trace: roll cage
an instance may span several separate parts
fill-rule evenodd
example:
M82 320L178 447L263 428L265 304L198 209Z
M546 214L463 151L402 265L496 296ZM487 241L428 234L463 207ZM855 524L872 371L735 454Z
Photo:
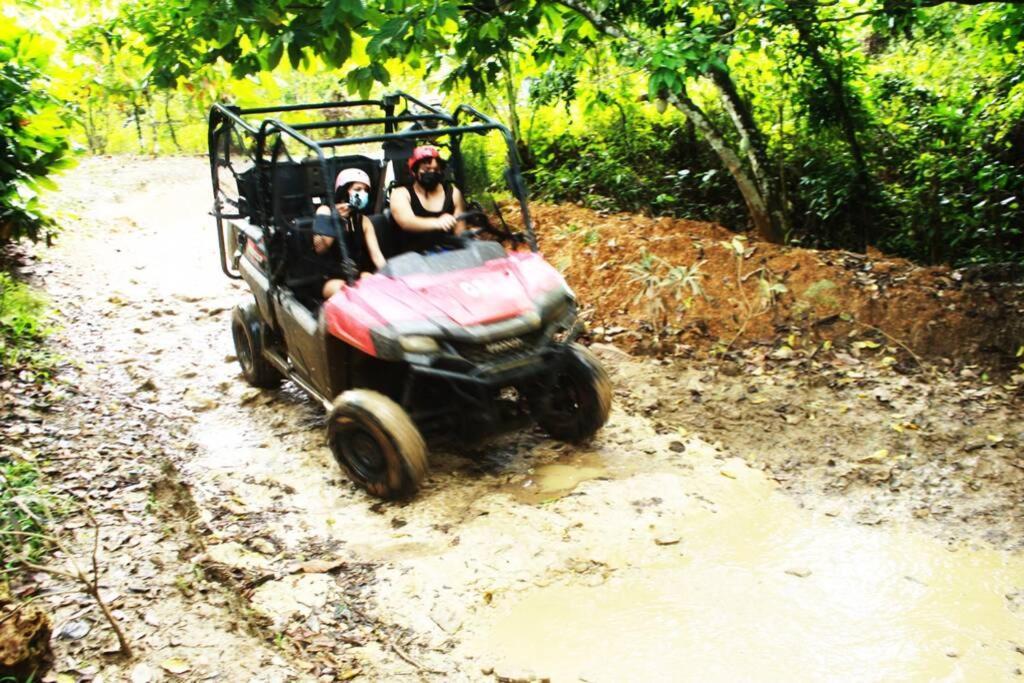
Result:
M282 267L281 258L273 253L274 237L303 215L309 214L314 193L330 210L331 222L342 256L347 284L353 284L358 276L341 233L342 223L333 199L333 178L341 168L352 165L374 166L382 180L389 170L394 180L405 176L404 162L416 141L432 141L447 136L454 181L463 188L466 174L460 146L464 135L499 132L507 150L506 184L520 206L526 242L533 252L538 248L528 208L526 191L512 134L505 126L469 105L461 104L451 114L401 91L380 98L251 108L215 103L210 110L208 133L211 177L215 199L212 214L216 218L222 271L230 278L239 279L236 263L226 247L225 219L249 219L243 230L266 246L272 272ZM354 107L379 107L383 115L288 124L274 117L286 113L344 109ZM364 155L339 155L337 150L381 142L383 158L378 160ZM237 173L232 164L233 145L243 151L248 144L251 167ZM235 199L228 196L221 186L221 170L226 167L234 176L239 194ZM308 149L310 158L296 163L286 148L285 137ZM358 126L382 126L383 132L346 137L337 134ZM374 189L374 205L380 212L384 202L385 189L380 182ZM335 137L315 141L308 132L335 129ZM265 117L256 126L250 118Z

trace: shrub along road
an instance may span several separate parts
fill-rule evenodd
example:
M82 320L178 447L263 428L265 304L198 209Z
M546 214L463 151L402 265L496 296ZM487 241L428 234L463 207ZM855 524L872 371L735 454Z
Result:
M21 575L15 590L37 594L55 616L55 670L81 678L268 680L366 679L645 680L659 677L861 679L866 669L885 679L1004 679L1024 667L1024 561L1021 557L1024 425L1020 422L1021 387L917 365L869 344L840 353L754 346L713 362L633 357L609 343L593 345L612 373L616 402L610 424L586 447L564 446L533 432L513 435L472 451L432 452L431 473L420 496L405 505L378 502L348 484L325 447L321 409L293 388L262 392L243 385L230 345L230 308L247 294L219 273L203 159L150 160L89 159L63 182L63 196L74 213L40 271L65 323L56 343L67 358L59 388L44 401L6 399L4 432L9 456L38 463L55 489L88 500L102 527L99 555L102 594L133 644L133 661L104 657L115 641L97 608L71 584L42 573ZM64 525L70 544L88 560L92 535L74 514Z

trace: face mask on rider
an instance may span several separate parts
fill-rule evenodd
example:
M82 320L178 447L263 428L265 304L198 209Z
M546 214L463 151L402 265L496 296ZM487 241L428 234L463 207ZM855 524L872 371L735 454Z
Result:
M356 190L349 193L348 198L348 203L354 208L358 210L365 209L368 205L368 194L366 191Z
M428 191L432 191L440 184L443 178L443 173L439 171L423 171L418 176L418 182Z

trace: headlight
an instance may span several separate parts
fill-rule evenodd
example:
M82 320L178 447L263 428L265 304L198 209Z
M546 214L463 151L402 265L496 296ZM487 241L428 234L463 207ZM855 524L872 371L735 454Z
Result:
M404 335L399 337L399 344L404 351L409 353L424 354L435 352L439 350L439 345L435 339L431 337L422 335Z

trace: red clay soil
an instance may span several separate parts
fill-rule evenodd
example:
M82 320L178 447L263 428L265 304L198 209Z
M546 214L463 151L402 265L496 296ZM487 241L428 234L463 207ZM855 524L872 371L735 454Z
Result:
M732 245L735 233L714 224L670 218L653 218L631 214L608 215L575 206L534 204L532 211L542 252L563 272L585 306L584 317L593 340L611 340L636 352L683 353L762 343L806 348L826 339L841 347L855 340L875 340L894 349L903 347L921 356L949 358L959 362L983 361L987 364L1007 364L1024 342L1024 286L973 281L971 274L940 267L922 267L901 258L887 258L873 250L867 256L843 251L791 248L749 239L736 243L744 252L741 258ZM695 295L688 284L674 285L669 274L670 267L699 265L699 272L691 278L700 293ZM649 269L654 286L646 289L630 266L641 262L646 252L656 257Z

